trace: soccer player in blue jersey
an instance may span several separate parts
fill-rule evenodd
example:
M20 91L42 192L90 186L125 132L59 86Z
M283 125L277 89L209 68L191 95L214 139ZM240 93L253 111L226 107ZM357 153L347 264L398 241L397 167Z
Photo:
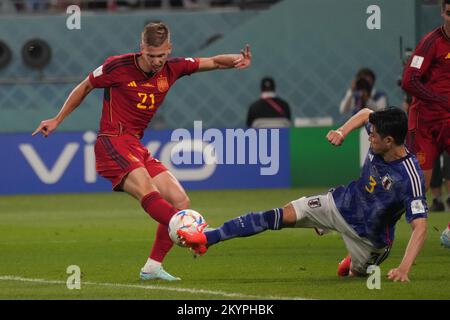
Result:
M395 225L405 211L406 220L412 226L412 233L402 261L398 267L389 271L388 278L394 281L409 281L408 274L425 241L427 225L426 220L428 211L425 195L424 176L415 157L405 148L404 143L407 132L407 118L405 113L397 108L389 108L374 112L366 108L356 114L337 130L331 130L326 136L331 145L340 146L350 132L365 125L369 133L370 148L359 178L346 186L340 186L322 195L303 197L289 203L282 208L277 208L264 212L250 213L226 222L220 227L203 233L179 231L180 238L199 255L205 254L209 247L221 241L237 237L246 237L268 230L278 230L284 228L317 228L325 230L335 230L342 234L349 256L339 265L338 275L365 276L370 265L378 265L388 257L394 238Z

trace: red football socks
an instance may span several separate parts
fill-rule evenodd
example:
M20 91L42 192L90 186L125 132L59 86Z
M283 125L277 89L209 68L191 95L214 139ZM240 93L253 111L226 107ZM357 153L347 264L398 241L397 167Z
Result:
M165 225L167 229L167 227L171 218L178 210L175 208L168 202L163 198L159 192L152 192L142 198L141 204L145 211L155 220L161 224Z
M159 192L152 192L142 198L141 204L145 211L155 220L159 223L154 243L149 258L159 262L162 262L164 258L173 246L173 243L168 234L168 225L171 218L175 213L179 211L163 198Z
M158 227L155 240L149 257L154 260L160 262L162 262L167 254L169 252L173 245L173 243L169 236L168 231L167 225L165 225L159 224Z

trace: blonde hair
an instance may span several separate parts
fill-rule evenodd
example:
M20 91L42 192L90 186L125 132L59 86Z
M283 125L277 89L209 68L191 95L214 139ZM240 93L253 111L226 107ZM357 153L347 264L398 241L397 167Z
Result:
M142 44L155 47L159 47L161 45L168 39L170 43L170 32L167 26L162 22L149 22L144 28L144 30L141 35L141 40Z

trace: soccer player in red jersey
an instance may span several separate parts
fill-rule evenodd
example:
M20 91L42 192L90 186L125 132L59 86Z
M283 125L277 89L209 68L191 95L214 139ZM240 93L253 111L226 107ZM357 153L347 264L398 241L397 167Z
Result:
M429 189L433 165L436 159L445 150L450 153L450 24L450 0L442 0L442 7L441 14L444 20L444 24L426 35L419 43L404 71L402 85L403 89L414 98L409 109L409 122L408 127L409 131L408 144L412 152L416 154L425 176L426 188Z
M162 104L167 93L176 80L191 73L221 69L245 69L251 65L251 53L248 45L238 54L227 54L204 58L169 58L172 48L169 29L163 22L152 22L145 26L141 36L140 52L110 57L75 88L70 94L58 114L54 118L42 121L33 134L41 133L46 137L55 130L62 121L81 104L85 97L95 88L104 88L103 109L97 141L95 145L96 165L97 173L112 182L113 191L125 191L139 201L146 212L159 223L154 243L149 257L140 274L141 279L146 280L153 279L180 280L165 271L162 266L162 261L173 245L168 234L167 225L175 212L189 207L189 199L184 189L177 180L160 161L152 157L148 151L140 141L148 124Z

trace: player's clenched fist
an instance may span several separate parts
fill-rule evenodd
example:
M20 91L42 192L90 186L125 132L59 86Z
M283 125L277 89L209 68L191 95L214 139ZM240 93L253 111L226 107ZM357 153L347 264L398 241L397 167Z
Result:
M49 119L41 122L37 129L32 133L32 137L33 136L40 132L46 137L52 132L56 129L59 124L57 120L53 119Z
M341 130L337 129L339 130L330 130L326 137L328 141L332 144L336 146L340 146L344 141L345 138L344 135Z

